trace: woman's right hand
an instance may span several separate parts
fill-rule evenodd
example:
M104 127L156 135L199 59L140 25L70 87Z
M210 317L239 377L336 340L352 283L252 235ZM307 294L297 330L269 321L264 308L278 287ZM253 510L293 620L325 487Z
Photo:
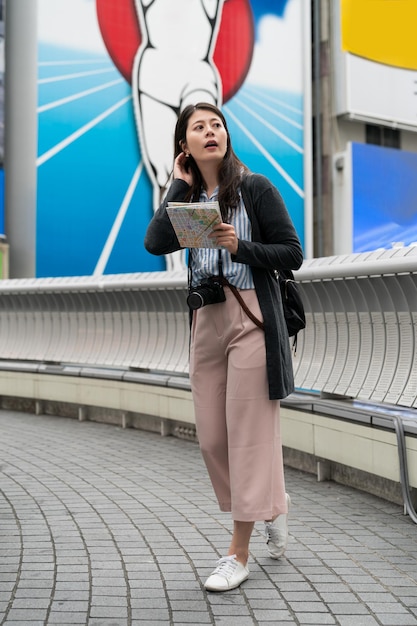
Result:
M173 175L174 179L181 179L185 181L189 186L192 186L193 180L193 176L191 170L187 166L188 162L188 158L184 152L181 152L176 158L174 162Z

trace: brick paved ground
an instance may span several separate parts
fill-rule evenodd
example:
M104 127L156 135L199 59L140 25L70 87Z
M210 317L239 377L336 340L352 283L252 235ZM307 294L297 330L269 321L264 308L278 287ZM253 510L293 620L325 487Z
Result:
M0 623L10 625L74 624L95 626L213 624L224 626L278 625L400 626L417 625L417 528L399 507L341 485L316 482L315 477L287 469L287 487L292 497L291 538L286 558L274 562L266 554L261 524L257 524L252 544L251 577L239 589L221 594L204 592L202 582L228 547L231 525L228 515L219 513L196 443L107 425L53 417L0 412Z

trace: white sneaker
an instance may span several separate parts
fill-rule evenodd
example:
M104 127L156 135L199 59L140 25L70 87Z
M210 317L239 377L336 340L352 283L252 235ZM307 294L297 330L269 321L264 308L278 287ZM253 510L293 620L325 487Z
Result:
M224 557L217 562L217 566L206 581L204 585L205 589L212 591L225 591L233 589L237 587L249 577L249 568L236 560L236 555Z
M271 558L278 559L284 554L287 546L288 538L288 514L281 514L271 522L265 522L265 533L268 552ZM287 508L289 512L291 501L289 494L286 494Z

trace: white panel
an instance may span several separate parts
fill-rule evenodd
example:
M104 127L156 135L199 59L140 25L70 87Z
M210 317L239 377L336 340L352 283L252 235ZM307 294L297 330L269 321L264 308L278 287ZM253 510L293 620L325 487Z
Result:
M416 347L417 341L417 311L412 311L413 331L413 336L414 340L413 347L413 360L409 377L405 382L404 390L399 400L399 404L406 406L417 407L417 351Z
M372 346L372 331L371 320L369 314L364 312L359 312L359 325L358 329L360 334L358 340L358 358L356 371L347 390L347 395L354 397L358 397L360 395L360 391L366 379L371 364Z
M338 314L339 328L344 337L343 341L347 342L347 357L340 371L338 382L333 391L334 394L348 395L352 395L352 381L358 369L358 362L360 351L360 341L361 333L359 325L359 319L357 313L353 312L347 312L346 317L342 314ZM339 360L334 364L337 372L339 369L338 364ZM357 385L356 390L354 394L355 396L361 385ZM346 324L346 329L342 328L344 320Z
M398 328L399 337L398 354L398 361L394 373L394 377L383 401L395 404L399 402L407 381L412 374L412 368L413 358L416 348L415 344L414 331L411 314L408 312L398 312L396 315L399 323Z
M359 397L369 399L373 394L381 374L381 369L385 354L385 343L386 339L385 334L385 327L382 313L378 311L379 312L371 312L371 318L372 322L371 329L372 354L369 369L363 385L358 395ZM380 393L378 398L374 397L375 400L382 400L384 394Z
M348 359L349 355L349 331L346 313L336 312L336 336L337 342L335 348L335 352L327 383L325 385L324 390L329 393L341 393L336 389L340 389L341 379L342 373L344 380L349 379ZM345 390L348 384L345 381Z
M306 312L306 329L302 332L303 336L302 353L297 348L297 358L296 356L297 368L295 378L295 384L298 389L309 389L306 385L306 379L313 357L316 333L314 316L310 312Z
M314 388L328 391L327 387L327 383L332 373L337 354L338 359L344 360L345 356L343 353L339 354L337 336L336 318L333 312L326 312L324 315L324 320L326 333L325 350L322 363L317 377L314 383Z
M371 61L345 52L347 71L347 80L349 85L346 106L347 110L352 117L358 117L392 125L405 127L409 130L417 130L417 104L415 94L415 84L417 80L417 72L398 68ZM377 85L377 88L370 89L368 85Z
M303 388L311 390L316 390L315 384L318 376L323 365L326 346L326 327L324 314L320 312L316 312L313 317L314 321L314 345L309 368L306 376L303 382Z
M379 363L380 375L379 379L371 396L371 400L384 401L394 379L399 358L400 343L399 336L398 320L395 312L384 312L383 317L385 324L385 351L383 360Z

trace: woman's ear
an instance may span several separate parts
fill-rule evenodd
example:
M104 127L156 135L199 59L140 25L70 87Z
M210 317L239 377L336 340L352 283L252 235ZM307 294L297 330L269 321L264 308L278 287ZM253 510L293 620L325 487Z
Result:
M188 152L186 141L182 140L180 140L179 143L181 149L188 157L189 155L189 150Z

